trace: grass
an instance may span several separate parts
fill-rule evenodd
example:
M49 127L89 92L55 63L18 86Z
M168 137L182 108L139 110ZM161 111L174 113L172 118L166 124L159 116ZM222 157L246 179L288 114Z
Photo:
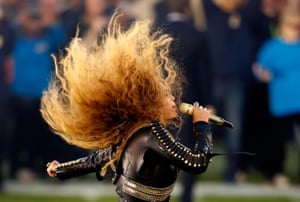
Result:
M273 198L259 197L248 198L242 197L205 197L205 198L198 200L195 201L200 202L296 202L295 200L287 198L277 198L271 197Z
M3 202L85 202L88 200L77 198L79 197L57 197L45 196L41 196L33 195L35 196L29 195L20 195L4 194L0 194L0 201ZM109 201L108 199L107 201ZM113 201L112 199L111 201Z
M63 197L41 196L19 195L4 194L0 194L0 201L3 202L116 202L119 200L115 197L95 198L86 199L88 198L70 197ZM251 198L243 197L223 197L217 196L219 197L207 196L209 197L198 198L194 201L197 202L251 202L296 202L296 199L287 198L269 197L249 197ZM171 202L179 202L178 198L173 198L172 197Z
M289 142L287 145L286 153L286 157L284 165L284 171L287 176L292 184L299 184L300 182L300 145L298 145L294 142ZM226 163L226 156L220 156L213 158L213 160L206 172L198 176L199 181L209 181L218 182L222 181L224 172L224 167ZM267 179L260 172L254 169L255 170L250 170L249 175L247 179L248 182L253 183L261 183L265 181ZM216 152L218 152L222 153L224 150L224 145L220 144L216 146L215 145Z
M40 195L17 194L1 193L0 191L0 202L117 202L118 200L117 196L113 197L89 198L85 197L69 196L56 196L46 195L48 196ZM209 196L205 196L200 198L196 198L194 202L299 202L300 200L299 198L295 199L290 197L269 197L253 196L249 197L231 196ZM293 183L299 183L299 167L300 161L299 147L295 146L295 144L291 144L288 148L287 153L287 157L285 166L285 170L287 174ZM218 182L222 181L222 177L225 163L225 158L221 157L216 157L213 161L206 173L198 176L200 181ZM260 173L256 172L251 172L248 181L253 182L260 183L264 181L264 177ZM173 197L170 202L179 202L179 199L177 197ZM222 151L222 148L218 148L218 151ZM94 174L92 178L94 181Z

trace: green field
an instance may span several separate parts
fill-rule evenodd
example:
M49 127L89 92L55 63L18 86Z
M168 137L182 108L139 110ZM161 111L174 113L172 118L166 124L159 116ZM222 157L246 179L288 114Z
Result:
M54 192L54 195L52 196L48 194L48 188L44 196L40 191L34 194L35 195L30 195L31 192L14 192L0 193L0 202L117 202L118 200L117 196L113 197L102 197L100 198L97 194L97 198L93 198L73 196L58 196ZM234 195L230 196L226 195L213 195L213 197L211 193L203 196L196 195L202 198L196 198L194 202L300 202L300 198L289 197L289 195L277 195L277 197L271 195L263 196L259 196L248 195L244 196ZM296 193L299 186L299 191L300 193L299 180L300 182L299 159L299 148L294 145L290 145L287 151L287 157L285 167L286 174L287 174L291 181L291 184L296 191ZM225 161L224 157L220 156L213 159L213 161L207 171L201 175L197 176L200 182L222 182L222 176L224 168ZM248 182L260 185L265 181L264 177L259 173L253 170L249 175L247 179ZM79 179L75 182L95 181L94 175L90 176L92 177L87 176L87 178ZM179 202L175 195L171 200L171 202ZM222 151L222 148L217 148L217 151ZM59 185L63 185L60 182ZM59 191L64 191L59 189ZM276 189L273 191L276 192ZM181 180L179 177L179 181Z
M40 196L20 195L0 194L0 201L3 202L116 202L119 200L115 197L90 199L86 199L77 197L62 197ZM284 198L264 197L253 197L249 198L243 197L204 197L202 198L198 198L194 201L197 202L299 202L299 199ZM170 200L172 201L170 202L178 202L178 199L174 198Z

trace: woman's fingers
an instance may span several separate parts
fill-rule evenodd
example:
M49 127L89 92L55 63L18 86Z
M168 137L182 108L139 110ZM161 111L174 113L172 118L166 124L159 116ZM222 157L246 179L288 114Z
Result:
M49 176L54 177L56 176L56 174L55 170L57 166L59 163L58 161L54 160L54 161L47 163L46 167L47 165L47 172Z

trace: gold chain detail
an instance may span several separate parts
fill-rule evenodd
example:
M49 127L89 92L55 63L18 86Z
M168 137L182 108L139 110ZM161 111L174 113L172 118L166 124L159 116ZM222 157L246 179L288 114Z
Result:
M122 175L123 180L122 178L122 191L123 191L128 194L137 198L144 200L156 202L157 201L163 201L168 198L173 190L175 183L167 187L161 188L154 187L141 184L130 179L128 179L123 176Z

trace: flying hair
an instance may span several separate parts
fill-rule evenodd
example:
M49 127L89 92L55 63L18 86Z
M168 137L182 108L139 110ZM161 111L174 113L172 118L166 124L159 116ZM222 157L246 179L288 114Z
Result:
M151 21L136 21L126 30L118 22L119 14L114 14L104 35L102 42L93 44L91 48L85 47L80 37L76 36L66 49L66 54L61 57L54 56L55 72L47 90L43 92L41 103L41 114L53 131L70 144L87 149L102 149L116 144L119 148L114 159L107 163L104 169L118 159L125 147L127 140L135 129L148 124L154 120L158 120L161 116L160 111L164 94L162 84L180 99L181 94L181 74L175 63L169 57L169 47L172 40L170 36L158 31L151 30Z

